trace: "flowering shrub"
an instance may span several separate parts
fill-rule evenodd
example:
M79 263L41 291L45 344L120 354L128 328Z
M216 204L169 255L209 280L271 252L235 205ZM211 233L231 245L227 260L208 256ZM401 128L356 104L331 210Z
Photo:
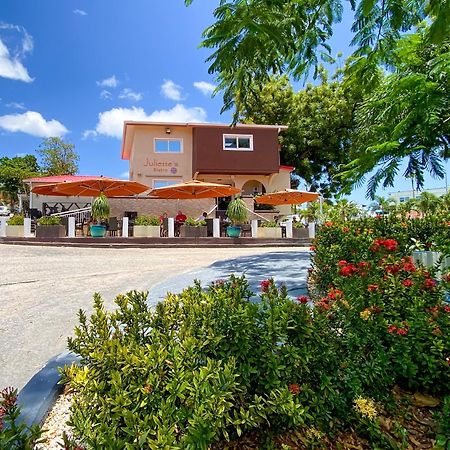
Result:
M38 441L42 433L37 426L28 427L23 423L19 423L18 419L20 414L20 410L17 404L17 391L10 387L0 390L0 449L11 450L31 450Z

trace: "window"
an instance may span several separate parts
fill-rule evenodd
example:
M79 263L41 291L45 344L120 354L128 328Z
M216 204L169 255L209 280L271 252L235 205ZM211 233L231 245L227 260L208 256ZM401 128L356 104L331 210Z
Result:
M155 140L154 149L155 153L182 153L182 140L180 139L162 139L156 138Z
M153 180L153 187L154 189L157 188L165 187L176 184L180 182L180 180L166 180L161 179L157 180Z
M223 135L223 149L226 150L253 151L253 135Z

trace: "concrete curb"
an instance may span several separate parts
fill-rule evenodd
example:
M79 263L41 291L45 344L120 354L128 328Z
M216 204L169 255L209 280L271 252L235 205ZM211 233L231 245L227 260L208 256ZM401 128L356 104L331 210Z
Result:
M35 374L19 393L18 398L18 404L21 409L19 420L23 422L29 426L34 425L42 425L56 400L63 390L63 386L58 384L61 377L57 369L80 361L80 357L69 351L66 351L49 360L41 370Z

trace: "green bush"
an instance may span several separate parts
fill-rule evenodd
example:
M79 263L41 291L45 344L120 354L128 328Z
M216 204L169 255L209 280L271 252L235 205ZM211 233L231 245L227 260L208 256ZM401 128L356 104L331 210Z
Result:
M134 224L140 226L158 226L160 225L160 221L158 217L152 216L138 216L135 220Z
M13 215L7 222L8 226L20 225L24 225L24 217L23 215L15 214L17 215Z
M184 223L184 225L188 226L192 226L196 227L201 226L206 226L206 221L204 220L196 220L196 219L192 217L188 217Z
M49 226L60 225L61 223L61 217L57 216L43 216L37 220L38 225L43 226Z
M261 223L261 227L264 228L274 228L278 227L278 223L275 221L262 221Z

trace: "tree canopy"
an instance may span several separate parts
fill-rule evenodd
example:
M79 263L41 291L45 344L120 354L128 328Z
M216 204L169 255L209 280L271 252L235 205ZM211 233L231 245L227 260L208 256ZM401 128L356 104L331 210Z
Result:
M35 156L31 155L26 155L22 157L17 156L12 158L6 157L0 158L0 190L5 200L12 205L18 200L18 194L26 191L26 187L23 182L24 179L35 176L39 174L40 169Z
M308 84L305 88L295 93L287 77L271 78L258 93L248 97L248 101L241 114L242 122L288 125L288 129L281 134L281 163L294 166L295 172L308 183L309 189L320 192L327 198L342 189L341 180L335 177L341 165L351 162L351 144L354 127L354 112L359 95L358 90L349 87L337 79L329 80L326 71L320 70L321 83L317 85Z
M44 175L54 175L75 174L78 170L79 155L74 150L74 145L72 144L66 143L58 137L51 137L43 140L36 152L40 156L41 162L41 168Z

